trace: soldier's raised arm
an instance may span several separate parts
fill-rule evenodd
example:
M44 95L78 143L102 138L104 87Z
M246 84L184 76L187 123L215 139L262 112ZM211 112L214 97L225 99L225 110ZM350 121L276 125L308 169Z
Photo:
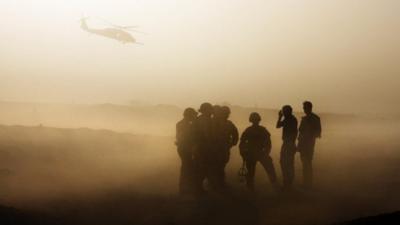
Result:
M276 128L280 128L283 127L284 123L282 119L283 118L283 114L281 109L278 114L278 120L276 126Z

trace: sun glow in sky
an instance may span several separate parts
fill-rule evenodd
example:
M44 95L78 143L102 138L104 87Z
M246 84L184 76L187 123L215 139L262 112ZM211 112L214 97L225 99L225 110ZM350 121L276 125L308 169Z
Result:
M349 112L400 111L398 104L400 63L400 2L395 0L375 1L371 0L363 1L258 1L210 0L196 1L144 0L140 1L106 0L2 0L0 4L0 25L1 29L0 56L0 100L88 103L111 102L126 103L132 100L153 103L166 103L182 105L196 105L203 101L219 102L226 101L236 104L278 107L283 104L294 104L299 111L302 100L311 99L322 111ZM94 28L105 28L109 26L100 17L119 25L136 25L147 34L131 33L142 45L124 45L116 41L87 33L80 29L79 19L84 15L90 17L87 24Z

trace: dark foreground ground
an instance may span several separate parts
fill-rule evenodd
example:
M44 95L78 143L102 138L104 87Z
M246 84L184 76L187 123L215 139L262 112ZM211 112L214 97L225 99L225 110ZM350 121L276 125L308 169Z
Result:
M229 192L222 194L211 193L199 199L189 198L182 198L177 195L177 181L179 165L172 138L143 136L101 130L79 129L62 129L38 127L0 126L0 206L0 224L19 224L118 225L132 224L141 225L227 224L231 225L242 224L304 225L315 224L364 224L368 221L379 221L371 224L388 224L389 219L396 224L400 224L399 213L382 215L400 210L400 180L398 175L400 170L400 142L395 135L384 134L373 136L367 133L350 136L347 132L326 131L324 138L318 145L318 152L315 159L316 182L314 190L303 190L300 185L301 176L298 158L296 158L297 172L296 189L290 193L275 192L270 186L264 172L258 166L256 194L250 194L238 180L236 173L241 163L235 148L232 152L232 158L227 168L228 183L232 186ZM278 156L279 144L275 144L272 157L279 172ZM356 220L355 219L376 215L382 216ZM274 139L272 143L279 143L279 137Z
M118 224L122 225L129 224L138 224L155 225L164 224L168 225L181 224L293 224L321 224L344 225L373 224L400 224L400 211L382 214L338 222L338 217L334 217L335 212L340 217L344 216L342 211L333 206L325 206L327 210L335 210L329 213L332 217L327 219L324 210L314 205L316 200L304 195L296 196L280 196L280 200L276 199L259 198L254 196L241 197L229 196L218 196L208 197L195 201L184 200L176 198L159 198L150 196L139 198L132 196L121 196L105 201L87 201L71 203L64 202L62 208L53 209L51 213L30 211L0 206L0 223L4 225L12 224L27 225L41 224L45 225L56 224ZM351 210L350 206L344 206L342 210ZM262 203L261 200L269 200L269 202ZM293 203L294 198L297 202ZM293 199L288 201L289 197Z

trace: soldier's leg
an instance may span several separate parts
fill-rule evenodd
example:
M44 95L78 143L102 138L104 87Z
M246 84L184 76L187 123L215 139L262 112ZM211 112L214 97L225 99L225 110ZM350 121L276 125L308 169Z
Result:
M291 186L294 180L295 174L294 162L295 160L296 147L295 143L290 143L288 147L288 151L287 156L288 160L287 164L288 168L288 182L289 186Z
M295 150L294 145L293 147L291 143L284 142L282 145L280 158L280 162L282 171L283 179L283 183L285 187L290 187L292 184L294 176L294 158Z
M224 149L224 151L222 155L221 160L219 163L219 173L218 177L219 187L223 189L224 189L227 187L226 180L226 175L225 170L226 166L229 161L230 155L230 149L228 148L226 149Z
M211 189L213 189L214 191L218 191L220 190L220 186L221 180L220 182L222 170L222 166L220 162L215 162L209 165L210 166L207 175L208 173L207 178Z
M220 171L220 167L218 162L214 160L213 161L209 160L210 161L207 161L205 169L206 173L206 178L208 182L208 187L213 190L216 191L219 189L219 181Z
M221 191L225 189L226 185L225 180L225 169L226 163L222 161L220 162L218 162L218 164L216 168L216 177L215 181L217 186L216 188Z
M287 172L287 159L285 145L283 142L281 149L280 156L280 164L282 173L283 185L287 185L287 181L288 177Z
M299 154L301 154L301 159L303 167L303 179L304 185L309 186L312 184L312 160L310 157L308 152L303 151Z
M188 149L181 147L178 148L178 153L180 157L181 161L180 177L179 182L179 190L181 194L189 193L192 188L193 182L193 180L192 182L193 176L193 163L192 156L191 152Z
M254 190L254 180L256 164L256 160L251 159L247 159L245 163L246 163L246 167L248 172L246 176L246 182L247 186L250 190Z
M308 186L312 186L313 180L313 172L312 163L314 151L314 147L315 141L310 141L309 143L303 144L300 152L302 164L303 166L303 177L304 185Z
M198 156L194 158L194 168L193 173L194 171L194 190L196 194L203 194L205 191L203 185L203 183L206 177L206 166L204 162L201 158L201 157Z
M265 170L269 177L271 183L276 183L277 179L275 168L273 164L272 158L268 155L264 155L259 158L260 163L262 164Z

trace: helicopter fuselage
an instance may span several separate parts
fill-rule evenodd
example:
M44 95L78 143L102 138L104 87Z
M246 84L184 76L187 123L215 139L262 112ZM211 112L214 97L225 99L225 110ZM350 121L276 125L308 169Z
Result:
M121 29L113 28L96 29L90 28L88 27L85 20L82 20L81 23L81 28L85 31L90 33L99 35L105 37L117 40L123 43L135 43L136 41L130 33L125 31Z

